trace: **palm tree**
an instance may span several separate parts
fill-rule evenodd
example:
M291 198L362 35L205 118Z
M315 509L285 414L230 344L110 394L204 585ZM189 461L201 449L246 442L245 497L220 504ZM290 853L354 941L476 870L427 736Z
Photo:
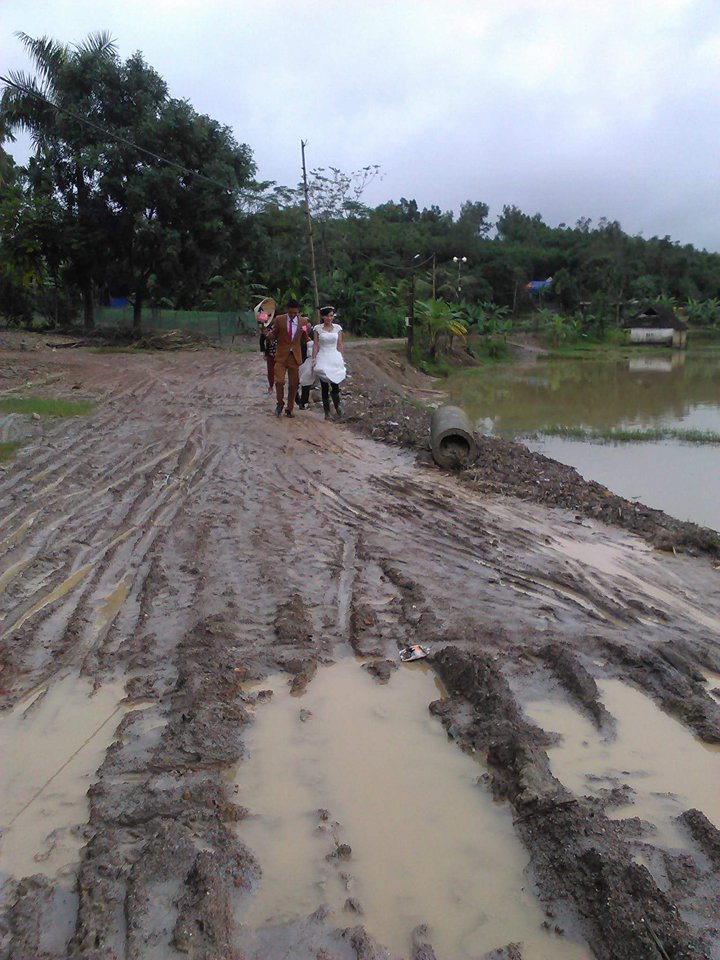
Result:
M8 78L10 82L0 102L0 109L11 140L13 129L27 130L30 134L36 151L51 148L63 134L57 124L62 113L70 113L78 106L72 90L78 69L89 60L116 59L116 46L107 31L91 33L81 44L69 45L60 43L47 37L35 39L22 32L15 34L28 51L35 65L36 77L20 71L11 71Z
M19 71L10 72L7 85L0 101L0 125L7 138L13 140L13 131L24 130L30 133L35 151L29 167L34 189L49 191L59 198L65 213L66 240L71 271L82 291L86 327L93 327L93 270L98 241L89 228L93 220L91 208L95 170L93 160L87 150L103 138L87 124L87 118L93 111L93 77L103 66L116 64L116 48L109 34L103 31L90 34L82 43L70 46L45 37L35 39L24 33L16 34L31 56L36 70L34 77Z

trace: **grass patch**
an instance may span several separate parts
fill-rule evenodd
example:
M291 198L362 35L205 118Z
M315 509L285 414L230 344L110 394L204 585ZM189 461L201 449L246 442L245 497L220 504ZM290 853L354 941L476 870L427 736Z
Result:
M631 344L610 340L601 341L593 340L581 340L545 347L545 358L554 360L573 359L622 360L639 357L671 357L675 354L691 355L691 348L696 345L694 340L686 351L682 351L667 344Z
M5 462L11 460L20 445L20 443L16 441L6 441L4 442L0 442L0 462Z
M426 412L432 412L434 408L428 404L411 398L406 397L402 399L407 405Z
M47 399L30 397L26 398L11 398L7 397L0 399L0 413L8 413L31 414L36 413L40 416L57 417L64 417L81 416L89 413L93 406L92 401L72 401L57 399Z
M675 440L686 443L701 445L720 445L720 433L710 431L674 429L623 429L611 428L600 430L566 426L550 425L527 436L528 439L537 439L550 436L590 442L627 443L658 442L665 440Z
M619 352L615 345L579 343L546 348L545 358L552 360L571 359L595 359L599 357L606 358L610 355Z
M410 364L423 373L434 378L446 378L454 371L448 361L446 356L442 358L439 357L433 360L423 355L417 346L412 349L412 355L410 359Z

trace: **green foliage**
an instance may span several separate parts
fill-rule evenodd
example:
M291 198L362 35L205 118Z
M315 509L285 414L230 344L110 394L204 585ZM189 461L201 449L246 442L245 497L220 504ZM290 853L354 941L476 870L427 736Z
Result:
M380 167L376 165L368 165L360 169L347 174L335 167L312 169L308 177L308 188L311 213L315 219L339 219L364 215L367 211L361 202L362 196L369 184L380 176Z
M581 336L581 323L577 317L571 317L545 308L537 312L538 321L545 341L551 346L556 347L564 343L575 341Z
M415 301L415 319L416 327L420 332L422 338L427 344L428 355L430 360L435 361L440 353L447 351L454 337L463 337L467 332L467 328L460 320L461 310L441 300L435 299L424 301Z
M450 375L451 369L447 362L440 358L430 359L419 345L414 345L412 350L410 359L413 366L429 376L439 378L444 378Z
M720 298L714 297L703 301L694 299L689 299L684 309L688 320L691 324L700 325L716 326L720 324Z
M624 429L620 428L592 429L572 426L548 425L531 434L528 438L536 439L546 436L552 436L567 439L595 442L624 443L657 442L667 440L673 440L698 445L720 445L720 432L686 429Z
M504 358L507 354L507 337L512 329L512 319L509 307L497 305L490 300L474 304L462 303L460 313L470 331L477 333L479 340L478 347L483 356L495 360Z
M108 34L94 34L76 48L19 35L34 61L36 76L14 75L1 100L6 129L29 129L36 149L27 172L27 196L34 217L21 221L30 240L22 246L20 223L13 232L13 258L38 280L42 270L66 284L75 284L83 291L86 325L92 325L95 291L102 287L132 298L137 325L144 301L166 299L181 307L196 300L206 280L232 252L232 241L240 236L239 189L249 185L254 168L248 148L236 144L229 129L196 112L188 102L169 98L165 83L137 54L121 63ZM54 217L54 230L44 229L48 219Z

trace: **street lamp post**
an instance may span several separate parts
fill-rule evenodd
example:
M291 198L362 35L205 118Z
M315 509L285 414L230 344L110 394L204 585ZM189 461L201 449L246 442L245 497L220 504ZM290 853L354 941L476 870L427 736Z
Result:
M467 257L465 256L459 257L454 255L453 262L457 263L458 267L457 294L458 303L460 301L461 291L461 272L462 264L467 262Z
M432 270L431 274L432 278L432 298L436 300L436 252L433 253L416 265L420 266L427 263L431 258L432 262ZM417 253L413 258L413 262L418 261L421 255Z

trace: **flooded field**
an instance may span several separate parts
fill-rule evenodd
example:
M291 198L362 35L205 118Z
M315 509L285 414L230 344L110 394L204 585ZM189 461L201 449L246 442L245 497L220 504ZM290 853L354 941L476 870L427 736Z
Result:
M530 364L497 366L491 369L467 370L451 378L447 386L452 401L461 404L483 432L522 439L551 427L580 428L599 432L619 429L720 432L720 350L680 352L658 348L657 354L644 353L610 361L580 360L540 361ZM576 468L587 479L596 480L627 499L637 499L681 519L720 529L720 505L711 478L720 472L720 446L694 444L671 438L652 442L611 443L547 436L524 440L530 448Z

